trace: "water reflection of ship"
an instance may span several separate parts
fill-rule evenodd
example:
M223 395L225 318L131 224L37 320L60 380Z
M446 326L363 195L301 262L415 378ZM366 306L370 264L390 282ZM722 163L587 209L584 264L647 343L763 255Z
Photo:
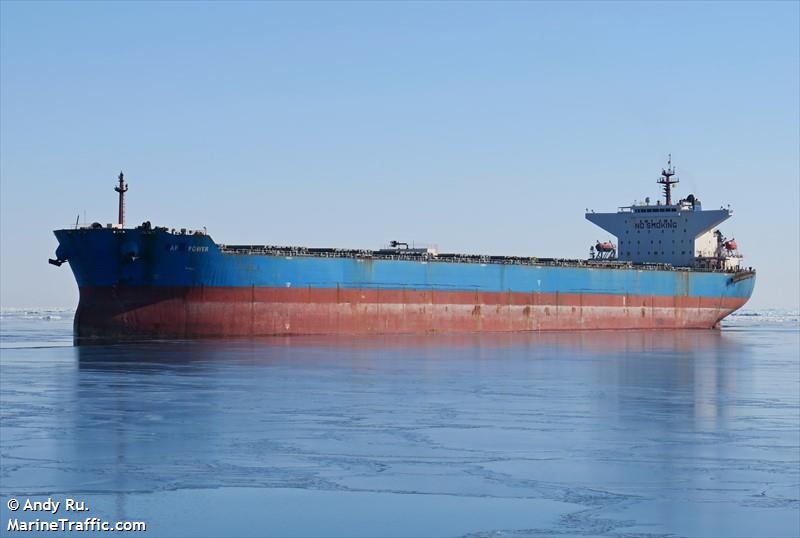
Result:
M120 379L133 373L149 376L174 376L173 383L185 375L199 376L212 375L223 367L241 365L255 368L274 366L326 366L336 362L341 367L356 370L369 370L382 367L419 369L423 378L432 379L460 369L458 365L450 365L450 361L465 360L481 365L479 375L491 372L491 363L503 364L524 361L533 364L524 370L530 374L551 368L545 364L552 360L585 360L596 364L593 382L612 383L620 386L693 387L698 391L696 405L706 415L712 413L705 395L714 394L725 376L735 375L735 369L722 368L726 360L734 360L737 341L721 331L678 331L616 331L529 333L467 334L427 336L414 335L355 337L277 337L235 340L196 340L116 345L84 345L75 347L80 370ZM621 403L631 396L622 391L619 395Z
M669 439L683 428L716 431L728 419L717 402L736 391L738 369L730 365L741 359L735 339L720 331L622 331L469 336L328 338L312 337L232 341L195 341L75 347L78 366L78 414L85 423L78 425L77 459L106 463L96 488L117 496L117 519L137 515L124 513L127 493L189 487L261 485L296 479L303 467L282 470L274 479L275 451L295 453L291 435L275 439L264 428L291 425L300 417L307 428L327 428L318 418L331 411L323 406L337 401L339 407L365 399L368 408L392 406L393 399L409 399L408 388L413 387L416 399L443 395L454 406L464 397L465 413L479 412L484 402L509 399L514 414L537 416L558 410L553 423L571 416L587 444L578 448L588 455L592 435L601 435L605 446L629 446L633 432L643 430L655 437L642 439L643 447L653 446L653 439ZM681 467L698 447L678 442L660 447L665 464ZM519 409L520 402L543 409ZM477 399L469 395L477 388L484 394ZM397 401L415 413L415 405ZM336 398L337 390L347 397L341 402ZM211 472L222 464L225 473ZM533 451L539 441L530 439Z
M199 340L122 343L118 340L88 341L75 340L80 366L99 368L123 364L132 367L147 368L167 361L185 365L245 358L268 361L280 355L282 349L335 350L347 352L429 350L434 353L449 350L472 352L522 348L537 354L557 350L571 350L605 354L665 351L686 352L709 348L723 348L734 344L718 331L561 331L533 333L502 333L425 335L327 336L274 337L214 340Z

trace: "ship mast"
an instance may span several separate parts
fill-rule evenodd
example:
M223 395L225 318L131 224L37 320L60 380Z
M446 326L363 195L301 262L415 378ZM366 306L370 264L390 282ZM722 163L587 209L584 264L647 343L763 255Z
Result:
M671 154L668 155L668 165L666 169L662 169L661 177L656 181L663 186L663 188L666 201L666 205L671 205L671 191L672 185L677 184L679 180L675 175L675 169L671 163Z
M124 194L128 189L128 185L124 183L124 176L121 171L118 177L119 183L120 184L113 189L119 194L118 219L119 226L124 228Z

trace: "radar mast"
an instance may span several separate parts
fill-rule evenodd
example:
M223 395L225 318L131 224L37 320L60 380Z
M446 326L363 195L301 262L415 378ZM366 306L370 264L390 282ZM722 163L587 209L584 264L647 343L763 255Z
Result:
M665 197L666 205L672 205L671 200L671 189L673 185L678 183L679 181L678 177L673 177L676 173L675 169L672 165L671 160L671 154L668 155L668 165L666 169L662 169L661 177L656 181L663 186L663 188Z

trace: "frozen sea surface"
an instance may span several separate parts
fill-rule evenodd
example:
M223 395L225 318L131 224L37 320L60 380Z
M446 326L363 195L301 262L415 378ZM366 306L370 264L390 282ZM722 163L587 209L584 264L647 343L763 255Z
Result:
M3 310L0 354L0 535L31 534L6 532L9 518L52 520L71 515L9 512L7 500L85 499L90 510L72 518L146 521L149 536L420 536L797 537L800 533L800 332L797 312L746 312L729 318L722 331L556 333L506 336L354 338L277 338L254 341L165 342L72 347L71 312L55 309Z

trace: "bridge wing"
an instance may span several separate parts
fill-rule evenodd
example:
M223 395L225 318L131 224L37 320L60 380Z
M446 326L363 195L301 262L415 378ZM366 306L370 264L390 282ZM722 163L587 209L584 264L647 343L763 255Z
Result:
M618 238L622 235L629 226L627 218L623 218L623 214L619 213L586 213L585 218ZM630 217L630 214L625 214L625 217Z

